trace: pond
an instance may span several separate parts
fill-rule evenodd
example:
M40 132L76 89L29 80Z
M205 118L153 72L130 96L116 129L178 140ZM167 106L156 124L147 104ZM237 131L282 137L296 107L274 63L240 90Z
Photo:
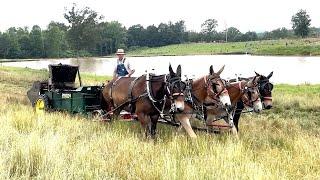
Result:
M226 65L225 69L221 75L224 79L233 78L240 76L245 77L254 76L254 71L267 76L271 71L275 71L271 81L275 83L298 84L302 84L306 83L311 84L320 84L320 57L303 57L269 56L234 55L198 55L196 56L168 56L146 57L127 57L131 65L136 71L134 75L137 76L144 74L146 71L161 74L168 73L168 67L170 62L175 70L178 64L182 64L182 74L192 78L200 77L209 73L209 66L213 65L215 71L217 71L224 65ZM84 72L99 75L112 75L116 60L115 58L72 58L70 59L50 59L19 62L10 62L0 63L4 66L25 67L39 69L48 68L48 64L56 64L61 63L65 64L80 65L80 72Z

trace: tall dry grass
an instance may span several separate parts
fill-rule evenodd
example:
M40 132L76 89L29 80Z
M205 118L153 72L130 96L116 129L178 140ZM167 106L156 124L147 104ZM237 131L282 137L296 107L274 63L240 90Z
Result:
M82 116L72 116L66 113L53 112L38 117L29 105L25 95L29 83L40 77L45 77L45 72L22 69L0 67L0 94L0 179L28 179L32 178L39 179L303 179L320 179L320 112L318 103L320 99L319 91L320 87L307 85L297 86L277 85L274 94L274 109L260 114L246 114L241 119L240 126L241 132L238 140L226 135L215 135L203 133L196 133L200 136L195 140L189 139L185 133L168 126L160 125L158 129L158 137L156 141L147 140L142 136L139 124L127 122L99 123ZM96 82L90 78L91 83Z

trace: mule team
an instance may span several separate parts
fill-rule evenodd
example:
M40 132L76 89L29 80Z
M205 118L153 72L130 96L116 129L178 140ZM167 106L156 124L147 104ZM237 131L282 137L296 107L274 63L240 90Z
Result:
M193 116L205 121L208 126L212 124L214 120L220 118L224 119L233 134L237 134L240 115L244 107L250 107L255 112L259 113L264 108L269 110L272 106L272 93L273 85L269 82L272 72L266 77L256 73L253 77L227 81L219 77L223 70L224 66L216 73L211 65L209 69L209 73L195 80L188 79L186 82L181 79L181 65L178 66L175 73L170 65L168 74L161 75L147 74L137 77L123 77L112 80L104 87L103 93L103 97L107 112L113 119L117 117L123 109L136 115L145 131L146 136L155 137L157 124L159 119L165 119L172 122L179 122L186 131L190 137L196 137L190 123L190 118Z

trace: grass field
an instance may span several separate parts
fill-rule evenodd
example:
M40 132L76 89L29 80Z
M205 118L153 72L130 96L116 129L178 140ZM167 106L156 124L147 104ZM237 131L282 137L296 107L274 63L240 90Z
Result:
M320 39L314 38L310 38L308 39L293 39L271 40L244 42L217 43L190 43L174 45L165 46L156 48L142 48L131 51L129 51L129 55L134 56L153 56L176 55L201 55L224 54L246 54L246 53L254 55L282 55L291 56L295 55L300 56L300 55L307 56L316 56L320 55Z
M147 140L142 137L139 124L124 122L102 123L78 116L71 116L65 113L51 113L38 117L30 106L25 93L34 80L46 79L47 72L43 71L17 68L0 67L0 175L0 179L97 179L220 179L320 179L320 85L302 85L298 86L282 85L276 85L274 92L274 108L261 114L247 114L242 117L240 124L241 131L239 141L227 135L212 135L198 132L198 138L194 141L187 137L186 133L167 126L160 125L158 129L159 136L156 141ZM90 75L83 75L84 84L96 84L104 81L106 77L98 77Z

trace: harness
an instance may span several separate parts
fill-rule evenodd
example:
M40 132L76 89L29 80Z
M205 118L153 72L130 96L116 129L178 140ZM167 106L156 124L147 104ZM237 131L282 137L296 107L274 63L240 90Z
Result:
M111 102L114 108L110 111L108 113L114 112L115 111L119 109L128 104L134 105L135 102L139 99L146 96L148 94L144 93L135 98L133 98L132 92L133 88L138 80L143 76L141 76L136 78L130 83L130 85L128 89L128 100L125 102L117 106L114 102L113 99L113 89L116 84L116 82L122 78L124 77L120 77L118 78L113 82L109 91ZM134 107L130 109L133 111L135 107Z
M153 106L159 113L161 118L164 118L164 111L166 100L166 95L164 95L163 99L157 100L152 96L152 94L151 89L152 89L150 81L151 81L150 78L150 74L149 72L146 76L146 88L148 97L151 102ZM162 108L161 109L155 104L157 103L162 104ZM167 76L165 74L164 79L165 84L167 80Z
M143 94L142 94L137 97L133 97L132 91L136 84L138 80L140 80L142 76L136 78L132 81L130 83L128 90L128 100L123 103L119 105L116 105L113 101L113 96L114 86L115 86L117 81L118 81L123 77L120 77L113 82L109 91L111 102L112 103L114 108L109 112L108 113L114 112L115 111L121 108L126 105L131 104L132 106L131 111L132 109L132 112L135 107L134 105L137 100L144 97L147 97L150 101L152 105L160 115L160 117L164 119L165 114L164 113L168 97L172 102L174 98L174 97L183 95L183 93L181 92L171 94L170 90L174 84L181 81L181 78L176 77L174 78L168 79L167 75L163 75L161 76L162 80L161 80L165 85L164 90L164 94L163 98L159 99L157 99L153 96L152 91L152 83L149 82L152 81L151 74L148 73L144 76L146 76L146 87ZM173 113L175 112L174 108L174 103L170 103L172 104L171 108L169 112ZM170 83L167 82L170 81Z
M220 101L219 98L219 97L222 93L226 93L228 92L226 88L223 89L219 92L214 92L214 90L212 90L210 83L212 79L218 79L222 81L222 79L221 78L217 78L205 76L203 79L204 80L205 88L207 92L207 96L211 98L211 99L216 102L206 103L205 102L201 103L198 99L192 92L192 88L194 92L196 90L198 89L193 89L192 85L192 81L191 79L187 79L186 83L187 85L186 91L187 97L186 95L185 101L192 106L193 112L190 112L190 114L194 114L195 112L196 117L201 120L206 121L206 107L209 106L215 106L217 109L219 106L223 106Z

